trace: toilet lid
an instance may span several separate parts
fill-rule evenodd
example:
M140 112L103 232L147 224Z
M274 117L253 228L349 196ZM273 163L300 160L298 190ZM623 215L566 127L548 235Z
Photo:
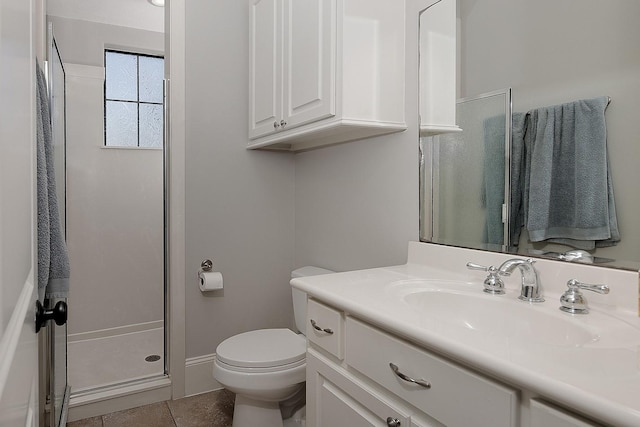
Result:
M216 350L216 357L221 361L229 365L241 367L272 367L285 365L303 360L306 354L306 339L288 329L264 329L242 333L229 338L220 343Z

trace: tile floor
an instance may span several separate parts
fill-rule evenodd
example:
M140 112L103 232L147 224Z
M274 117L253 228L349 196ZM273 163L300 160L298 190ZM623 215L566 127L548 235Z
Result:
M225 390L220 390L172 401L166 401L141 407L68 423L66 427L198 427L231 427L234 403L234 394Z

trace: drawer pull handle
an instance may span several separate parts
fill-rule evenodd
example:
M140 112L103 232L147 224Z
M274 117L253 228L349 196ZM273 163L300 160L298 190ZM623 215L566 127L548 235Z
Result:
M416 384L421 386L427 389L431 389L431 384L428 382L424 380L417 380L410 377L400 372L398 366L393 363L389 363L390 368L391 368L395 375L402 379L402 380Z
M319 327L315 321L316 320L310 319L310 322L314 329L318 330L319 331L324 332L330 335L334 333L332 329L328 328L324 328Z

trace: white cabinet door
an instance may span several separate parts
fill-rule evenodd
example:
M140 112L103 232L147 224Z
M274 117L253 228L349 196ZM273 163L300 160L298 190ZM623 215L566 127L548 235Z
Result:
M252 138L272 133L279 129L274 123L278 124L282 119L282 66L281 47L282 43L281 0L255 0L251 6L250 19L250 110L249 137Z
M32 25L34 13L34 2L22 0L0 0L0 250L0 425L4 427L34 427L38 425L38 351L34 317L35 300L37 296L34 265L35 153L35 79Z
M346 426L353 427L365 427L391 425L409 427L410 415L407 411L396 407L383 397L355 382L357 380L348 378L346 372L336 370L329 361L325 359L314 350L310 349L307 359L307 413L306 426L311 427Z
M283 100L285 129L291 127L318 120L335 115L336 73L336 0L301 1L297 0L284 0L284 23Z
M535 399L530 400L530 427L595 427L599 424L592 423L560 409Z

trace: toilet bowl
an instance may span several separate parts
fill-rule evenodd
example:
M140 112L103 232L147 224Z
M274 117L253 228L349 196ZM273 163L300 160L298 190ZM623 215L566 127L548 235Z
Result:
M216 350L213 372L215 379L226 388L236 394L233 422L233 427L247 427L251 426L270 427L283 427L283 415L288 416L304 405L304 387L306 368L306 294L292 288L296 326L300 335L288 329L263 329L246 332L231 337L220 343ZM304 267L293 272L291 278L331 273L331 271L315 267Z

